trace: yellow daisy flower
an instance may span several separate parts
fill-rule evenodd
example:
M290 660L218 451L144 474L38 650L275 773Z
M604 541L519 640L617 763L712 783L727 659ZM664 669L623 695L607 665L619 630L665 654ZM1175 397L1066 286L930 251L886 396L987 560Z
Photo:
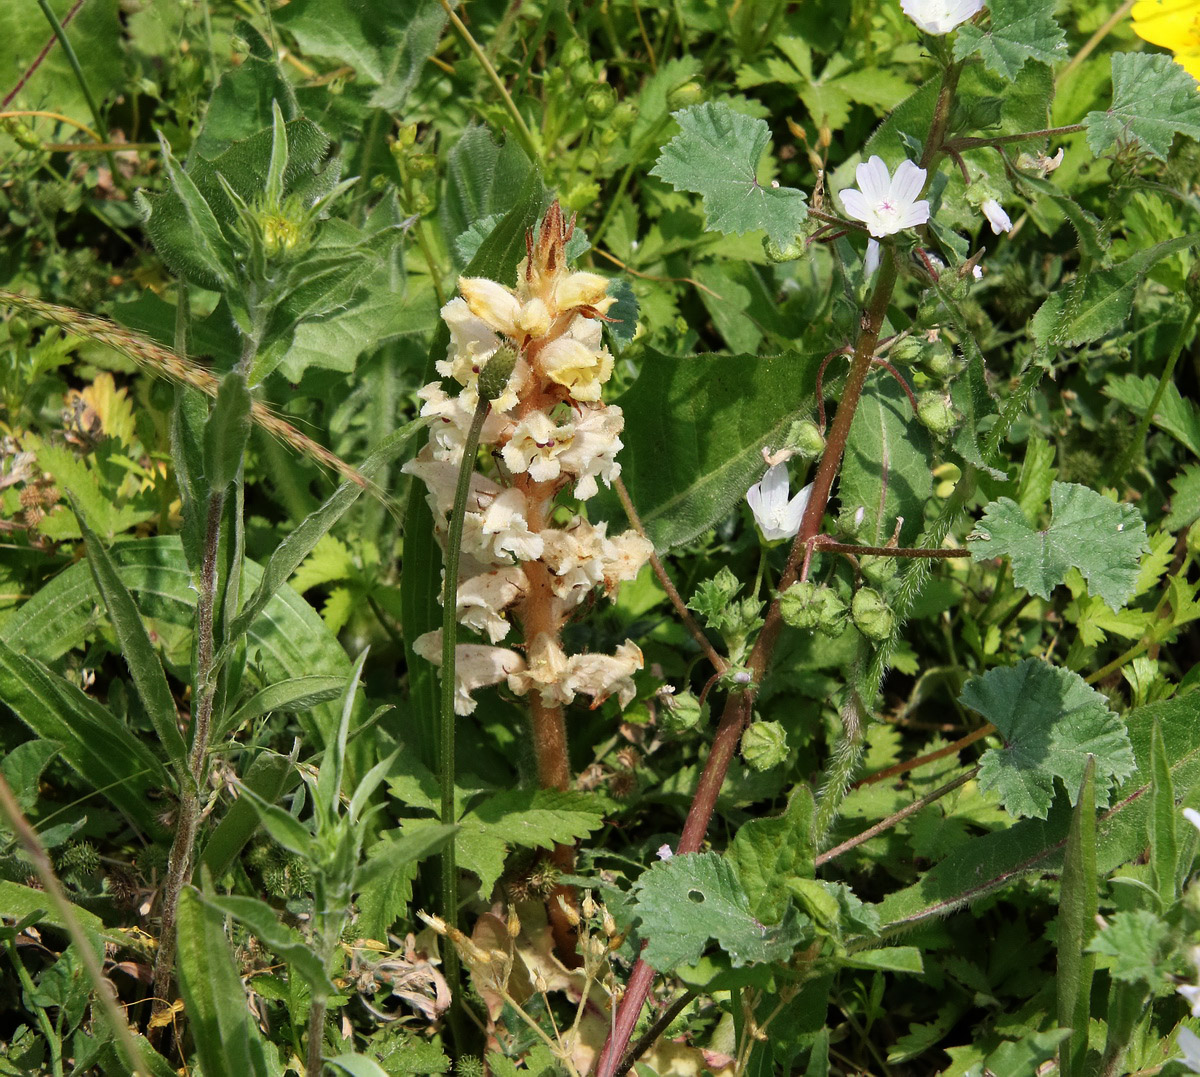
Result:
M1145 41L1171 50L1175 55L1175 60L1200 82L1200 0L1137 0L1132 9L1132 20L1134 32Z

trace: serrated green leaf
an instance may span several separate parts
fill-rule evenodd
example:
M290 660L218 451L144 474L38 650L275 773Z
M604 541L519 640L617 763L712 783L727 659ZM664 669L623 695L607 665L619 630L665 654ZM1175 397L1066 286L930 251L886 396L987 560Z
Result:
M1065 35L1054 18L1055 0L989 0L990 24L985 29L968 22L958 28L954 49L955 59L962 60L973 54L980 55L986 67L996 74L1009 79L1016 77L1027 61L1032 60L1049 65L1065 58Z
M1170 511L1163 522L1163 526L1167 531L1176 532L1191 525L1196 519L1200 518L1200 465L1191 464L1171 480L1172 494L1170 504Z
M1200 97L1196 90L1196 81L1169 56L1159 53L1138 52L1134 53L1115 53L1112 59L1113 103L1106 112L1091 111L1085 119L1088 145L1097 157L1119 142L1135 141L1152 156L1165 161L1175 135L1180 133L1194 139L1200 138Z
M635 887L634 913L640 920L639 932L648 942L641 955L656 971L665 972L680 964L697 962L711 938L729 955L735 967L755 962L779 960L790 956L804 936L808 921L791 906L778 926L766 927L751 914L748 898L731 864L716 853L682 854L655 864L641 875Z
M1089 588L1117 612L1135 592L1141 553L1148 548L1144 521L1133 506L1115 503L1082 485L1053 482L1051 489L1052 518L1049 527L1039 532L1031 527L1017 504L1007 497L987 504L984 515L966 541L976 562L1007 555L1012 561L1014 584L1046 599L1054 588L1063 582L1068 568L1077 568L1087 580Z
M1105 697L1088 686L1079 675L1037 659L1027 659L1014 666L997 668L967 682L959 700L994 724L1006 743L1002 749L990 749L982 756L979 783L983 791L995 790L1005 807L1011 814L1045 819L1054 795L1054 777L1061 779L1073 804L1089 757L1094 757L1099 802L1107 803L1107 791L1113 779L1122 780L1134 771L1134 759L1125 725L1109 710Z
M1183 397L1174 383L1168 383L1153 417L1154 424L1177 440L1195 455L1200 457L1200 408L1195 401ZM1122 377L1109 379L1104 388L1106 394L1124 404L1141 417L1150 406L1157 391L1158 379L1149 375L1141 376L1127 374Z
M1164 971L1159 964L1169 943L1170 925L1159 916L1143 908L1116 912L1107 918L1106 926L1095 936L1089 947L1090 952L1107 956L1114 960L1105 967L1112 978L1123 983L1141 983L1153 988L1162 982Z
M800 785L792 795L785 812L780 816L764 819L753 819L738 829L727 855L744 887L752 914L766 924L780 923L790 899L790 884L794 879L809 877L813 871L813 845L811 831L813 807L812 796L807 786Z
M758 161L771 135L766 122L740 114L723 104L709 102L671 114L681 126L681 133L664 146L652 173L678 189L701 194L709 230L740 234L761 229L780 247L792 243L799 234L808 215L804 192L791 188L763 186L757 180Z

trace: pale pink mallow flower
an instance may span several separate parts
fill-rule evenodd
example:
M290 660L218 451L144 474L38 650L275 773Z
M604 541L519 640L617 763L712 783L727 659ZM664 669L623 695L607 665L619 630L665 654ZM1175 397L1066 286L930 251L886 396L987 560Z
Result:
M976 15L983 8L983 0L901 0L902 11L922 30L931 34L940 36L948 33Z
M928 201L918 197L925 184L926 172L907 159L901 162L893 177L881 157L874 156L857 166L856 175L859 187L841 191L839 196L848 215L866 224L871 236L879 238L926 223L930 217Z
M513 686L526 666L525 659L512 650L475 644L458 644L455 649L455 687L454 710L457 715L467 715L473 712L477 705L470 693L477 689L494 685L506 680L513 691L519 690ZM419 636L413 643L413 652L440 668L442 660L442 630L438 629Z
M789 500L789 480L786 464L778 464L769 468L762 480L750 488L746 495L746 500L763 535L769 541L792 538L798 533L803 515L811 494L812 483L805 487Z

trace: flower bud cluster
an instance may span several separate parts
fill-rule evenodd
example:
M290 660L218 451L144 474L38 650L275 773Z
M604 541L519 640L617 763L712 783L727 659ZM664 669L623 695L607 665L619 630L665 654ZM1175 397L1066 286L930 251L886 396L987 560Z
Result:
M613 358L601 342L601 321L615 300L606 294L607 279L593 273L568 271L564 249L573 227L555 203L547 214L536 242L530 235L515 289L485 278L461 278L459 292L440 312L452 336L447 358L436 365L438 373L461 387L451 396L438 381L421 389L422 415L436 418L427 447L403 469L425 483L440 538L446 534L464 447L480 395L492 402L479 439L496 465L491 475L472 475L464 523L456 614L459 621L489 639L491 645L465 644L457 647L456 713L474 711L473 689L505 681L515 694L537 693L541 706L560 706L586 694L595 707L614 694L624 708L635 695L632 674L643 667L641 651L628 640L613 654L565 654L558 635L565 621L598 588L611 598L622 581L633 580L652 554L652 545L633 530L610 536L604 521L593 523L575 512L562 520L561 493L585 501L618 476L623 418L620 408L603 404L600 391L613 372ZM441 662L440 631L416 639L413 650L432 661ZM513 650L496 646L510 635L512 614L524 630L524 643ZM503 383L487 368L495 360L512 369Z

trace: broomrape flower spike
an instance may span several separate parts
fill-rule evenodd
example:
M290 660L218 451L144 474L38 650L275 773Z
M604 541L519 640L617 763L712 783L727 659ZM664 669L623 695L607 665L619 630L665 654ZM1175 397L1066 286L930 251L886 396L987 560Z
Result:
M781 463L771 467L760 482L750 487L746 495L746 500L765 539L770 541L793 538L797 533L812 490L811 483L789 500L789 481L786 465Z
M948 33L977 14L983 8L983 0L901 0L902 10L919 28L927 33L940 36Z
M900 163L893 177L882 159L873 155L867 162L858 165L856 172L859 188L843 190L839 196L849 216L866 224L871 237L881 238L927 222L930 215L928 201L917 197L925 184L926 171L907 160Z

